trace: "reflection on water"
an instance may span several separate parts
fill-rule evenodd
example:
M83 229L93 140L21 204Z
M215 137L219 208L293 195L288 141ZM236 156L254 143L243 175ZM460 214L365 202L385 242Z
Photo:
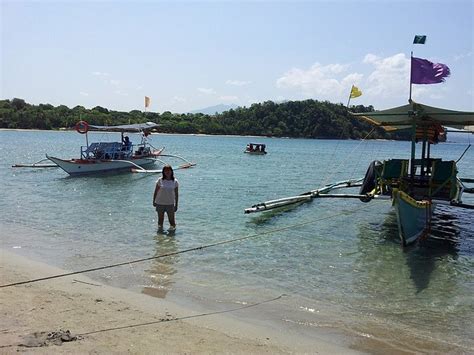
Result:
M461 237L461 233L457 225L459 216L447 213L445 210L439 210L433 216L430 234L427 239L404 248L400 246L398 251L393 250L393 246L389 248L390 251L399 252L404 258L404 265L406 265L412 282L416 289L417 293L422 291L428 287L430 282L430 277L435 270L437 262L446 258L456 258ZM380 225L372 225L374 236L378 234L377 241L373 240L378 246L384 245L386 241L393 245L400 244L397 221L395 212L392 210ZM395 266L396 270L401 271L401 265ZM379 255L383 255L382 251L378 250Z
M355 293L361 296L354 308L364 310L378 318L386 320L396 333L397 324L404 324L405 329L398 329L399 333L421 332L425 324L436 324L436 329L431 329L427 336L442 339L449 333L449 341L456 341L462 344L468 339L469 327L466 328L466 322L472 313L470 299L458 296L470 288L467 278L462 272L463 266L458 261L461 245L449 239L444 239L442 229L448 225L454 229L464 216L438 215L431 236L422 243L402 248L399 241L396 216L392 210L381 223L363 224L359 226L358 255L355 265L357 276L354 280ZM455 234L466 243L473 243L463 238L463 232L458 230Z
M165 298L168 292L171 290L174 283L172 276L177 273L175 266L179 259L179 255L172 255L170 256L166 256L154 259L150 266L150 268L144 271L149 275L150 284L143 288L142 293L160 298ZM177 252L178 250L176 239L174 234L159 234L154 237L156 245L155 257Z

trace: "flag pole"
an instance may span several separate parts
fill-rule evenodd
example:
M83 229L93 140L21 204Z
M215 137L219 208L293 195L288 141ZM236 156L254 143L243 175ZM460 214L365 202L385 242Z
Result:
M349 106L349 104L351 99L352 91L354 87L354 85L352 85L351 90L349 94L349 96L347 104L347 109Z
M411 51L410 64L410 81L409 98L409 103L413 102L412 101L412 72L413 56L413 51Z

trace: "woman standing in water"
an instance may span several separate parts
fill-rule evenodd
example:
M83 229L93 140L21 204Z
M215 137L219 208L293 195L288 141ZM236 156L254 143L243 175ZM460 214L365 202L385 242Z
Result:
M174 173L172 167L169 165L165 165L162 170L162 176L157 180L153 197L153 206L155 207L158 214L158 230L163 231L164 213L166 212L170 226L168 230L171 231L176 231L175 213L178 208L178 181L174 177Z

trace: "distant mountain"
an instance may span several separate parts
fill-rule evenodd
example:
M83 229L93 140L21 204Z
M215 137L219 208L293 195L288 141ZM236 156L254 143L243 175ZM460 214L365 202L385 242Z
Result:
M201 113L210 115L214 115L217 111L217 113L221 113L228 110L237 108L238 106L234 104L227 105L225 104L219 104L221 105L217 105L200 109L191 111L188 113Z

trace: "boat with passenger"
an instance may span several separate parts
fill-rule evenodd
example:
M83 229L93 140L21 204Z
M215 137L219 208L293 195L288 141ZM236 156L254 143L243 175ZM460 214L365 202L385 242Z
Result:
M263 155L267 154L266 150L266 146L265 144L257 143L248 143L244 152L244 153L256 155Z
M85 135L86 144L80 147L80 154L78 158L64 159L48 155L42 160L33 164L17 164L12 167L29 167L33 168L52 167L59 167L67 173L74 176L98 173L114 172L158 172L161 170L147 170L155 164L160 161L163 165L167 164L160 157L174 157L183 160L185 163L178 168L185 168L196 165L183 158L175 155L163 154L164 148L157 149L150 144L148 137L152 131L158 129L158 124L151 122L137 124L110 126L103 126L91 125L84 121L80 121L76 124L75 128L78 133ZM121 137L120 141L102 141L89 143L89 137L88 135L90 131L101 132L109 132L120 133ZM128 135L130 133L138 134L140 137L140 143L132 143ZM48 160L55 164L47 164L41 163Z

